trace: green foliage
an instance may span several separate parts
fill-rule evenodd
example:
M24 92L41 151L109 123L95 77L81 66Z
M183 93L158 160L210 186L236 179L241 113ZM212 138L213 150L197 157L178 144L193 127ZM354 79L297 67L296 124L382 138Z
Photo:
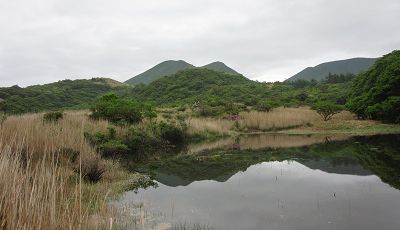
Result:
M184 143L184 142L186 138L186 126L170 123L160 122L159 127L160 134L161 138L169 142L170 144L177 145Z
M147 104L140 103L134 100L126 99L122 99L115 94L111 93L102 96L98 98L94 106L92 106L91 111L92 112L91 117L95 119L102 118L118 124L132 124L140 122L145 116L152 118L157 117L151 106Z
M108 140L104 143L99 144L98 147L99 152L104 156L108 157L120 155L129 153L129 149L127 145L126 145L120 140L110 139L112 140Z
M349 74L333 74L329 73L329 74L324 81L327 83L331 83L333 84L337 83L341 83L352 80L356 75L348 73Z
M17 114L31 112L35 112L57 110L69 108L70 109L87 109L95 100L95 98L106 93L113 91L121 93L126 91L130 88L110 79L100 78L95 78L88 80L65 80L49 84L41 85L36 85L23 88L16 86L0 88L0 111L12 114Z
M391 122L400 123L400 109L399 105L400 91L400 51L394 51L380 59L367 71L361 74L354 79L354 83L350 93L350 97L346 105L349 110L357 114L361 118L369 118Z
M61 119L62 119L64 115L63 112L57 111L53 111L55 112L48 112L43 115L43 121L48 122L57 122Z
M337 114L338 113L343 110L343 106L339 105L329 102L318 102L311 108L314 110L322 117L324 121L327 121L331 119L333 115Z

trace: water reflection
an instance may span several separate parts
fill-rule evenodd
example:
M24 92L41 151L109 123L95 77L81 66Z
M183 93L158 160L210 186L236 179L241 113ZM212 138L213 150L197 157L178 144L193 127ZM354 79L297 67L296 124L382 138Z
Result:
M200 223L213 226L218 229L398 229L400 222L398 215L400 210L400 155L399 136L393 135L380 136L339 138L326 142L323 137L295 137L287 141L282 137L261 137L250 140L241 140L240 150L224 145L212 150L193 151L189 154L179 154L170 158L152 162L147 165L148 169L159 183L159 188L140 189L138 194L127 192L119 204L134 202L143 202L150 212L163 213L153 223ZM312 145L300 144L301 140L309 140ZM289 148L278 148L281 144L293 146ZM270 145L275 138L280 143Z
M352 137L348 135L300 135L274 134L254 134L252 135L242 135L238 137L233 138L229 137L220 139L212 142L198 143L190 144L188 147L188 154L195 154L206 150L223 149L231 149L235 150L242 149L255 149L278 148L299 147L313 144L322 143L328 143L332 141L345 140Z

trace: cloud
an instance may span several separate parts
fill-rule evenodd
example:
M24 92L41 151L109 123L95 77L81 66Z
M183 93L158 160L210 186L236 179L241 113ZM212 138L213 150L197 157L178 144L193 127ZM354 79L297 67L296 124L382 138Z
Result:
M41 84L59 80L105 76L124 81L162 61L170 59L182 59L197 65L203 65L219 59L250 78L265 81L283 80L308 66L313 66L322 62L359 56L372 57L380 56L400 47L400 21L398 15L400 4L399 0L341 0L337 1L321 0L298 1L292 0L261 0L245 1L223 0L171 0L167 1L137 0L107 1L103 0L70 1L44 0L15 0L0 2L0 86Z

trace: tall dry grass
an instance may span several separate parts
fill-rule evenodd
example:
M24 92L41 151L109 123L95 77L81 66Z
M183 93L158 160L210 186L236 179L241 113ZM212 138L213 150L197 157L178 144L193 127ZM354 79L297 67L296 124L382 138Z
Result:
M109 197L114 194L117 188L124 185L128 180L135 180L121 168L117 162L101 159L96 153L94 148L85 141L83 134L85 130L105 132L109 124L105 121L93 121L87 118L87 112L82 111L78 112L66 112L63 119L55 123L47 123L42 120L43 114L29 114L18 116L9 116L0 127L0 229L97 229L110 227L110 218L115 219L114 210L108 205ZM86 162L95 162L105 168L102 180L97 183L88 183L83 180L83 169ZM71 162L63 153L72 151L79 152L78 160Z
M259 112L255 111L245 112L240 113L241 119L240 123L240 127L249 129L250 130L260 130L264 131L281 129L293 127L306 125L313 122L317 121L321 119L318 114L314 111L306 107L298 108L284 108L280 107L273 110L269 112Z
M193 133L206 132L206 131L220 133L224 134L228 134L230 133L232 128L233 128L233 123L231 120L223 119L203 118L191 118L187 120L187 122L189 129L189 133Z

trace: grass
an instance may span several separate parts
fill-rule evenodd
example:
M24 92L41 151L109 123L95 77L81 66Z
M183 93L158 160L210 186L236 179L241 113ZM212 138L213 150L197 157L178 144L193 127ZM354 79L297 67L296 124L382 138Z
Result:
M200 133L204 132L219 133L223 136L230 135L235 135L247 133L261 133L265 132L272 133L303 134L324 133L364 134L371 134L400 133L400 125L396 124L385 124L378 121L366 120L357 120L349 111L343 111L339 114L335 114L331 120L324 122L316 112L307 107L293 108L286 108L280 107L268 112L261 112L253 111L240 113L239 127L235 127L234 121L228 119L216 118L188 118L187 122L191 133Z
M124 170L117 161L101 159L96 152L93 146L87 143L83 134L85 130L105 131L109 125L107 121L95 121L89 120L85 111L66 112L64 118L56 122L43 122L43 114L30 114L8 117L0 127L0 188L0 229L89 229L110 228L110 221L118 218L115 214L115 210L108 205L109 200L139 181L142 176L137 174L131 174ZM95 181L85 178L93 174L99 176Z

